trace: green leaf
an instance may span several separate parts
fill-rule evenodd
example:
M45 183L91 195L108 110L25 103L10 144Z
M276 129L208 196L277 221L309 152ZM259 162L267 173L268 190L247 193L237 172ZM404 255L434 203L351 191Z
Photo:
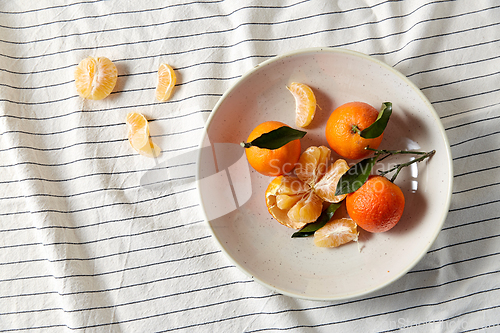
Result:
M392 113L392 102L384 102L382 106L378 116L375 122L365 129L360 132L360 136L363 138L370 139L379 137L384 131L386 127L390 117Z
M303 237L307 237L313 235L315 231L323 227L333 216L335 212L341 205L341 203L331 203L322 213L315 222L308 224L298 231L292 234L292 238Z
M272 150L280 148L288 143L297 139L301 139L307 132L294 129L288 126L283 126L278 128L267 133L265 133L255 139L249 143L244 143L240 144L245 148L248 148L254 146L261 148L268 149Z
M349 169L339 180L337 184L335 195L341 195L351 193L355 191L361 187L365 183L368 178L375 163L379 155L377 154L371 158L367 158L359 162Z

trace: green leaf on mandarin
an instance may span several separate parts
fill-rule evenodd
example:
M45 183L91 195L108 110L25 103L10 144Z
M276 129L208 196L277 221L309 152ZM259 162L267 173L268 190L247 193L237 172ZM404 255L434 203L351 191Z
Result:
M273 150L280 148L288 143L297 139L300 139L305 136L306 132L294 129L288 126L282 126L278 128L267 133L265 133L248 143L241 142L241 146L245 148L249 148L253 146L266 149Z
M335 195L341 195L351 193L358 189L366 182L379 155L372 156L374 157L364 159L353 166L347 172L342 175L337 184Z
M367 139L371 139L376 138L383 134L388 122L390 117L392 113L392 102L384 102L382 106L377 118L374 123L359 133L361 137Z

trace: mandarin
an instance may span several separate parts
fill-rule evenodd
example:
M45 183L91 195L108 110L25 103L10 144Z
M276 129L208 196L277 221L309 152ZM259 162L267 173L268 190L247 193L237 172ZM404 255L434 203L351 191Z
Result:
M171 95L176 83L176 75L172 67L167 64L163 63L159 65L157 83L155 94L156 99L161 102L167 101L171 96Z
M383 139L383 134L376 138L370 139L362 138L358 132L368 127L376 121L379 113L375 108L368 104L363 102L350 102L340 106L332 112L327 122L325 133L327 141L330 146L336 153L345 158L352 159L360 159L366 157L371 153L366 147L377 149Z
M352 219L348 218L333 218L326 223L323 227L317 230L314 234L314 242L316 246L321 247L337 247L352 241L357 241L358 239L357 225Z
M316 98L311 88L305 84L301 83L293 82L287 88L291 93L294 97L296 106L295 111L295 118L296 126L301 127L306 127L310 124L314 117L316 109Z
M338 180L349 168L347 164L344 160L340 159L329 165L330 151L327 147L322 146L318 147L312 146L307 149L300 157L295 170L297 176L285 175L279 176L270 183L265 193L267 209L275 219L282 224L290 228L299 229L309 223L316 221L321 214L324 206L324 201L333 202L341 202L347 195L335 196L336 187Z
M152 141L149 134L149 127L148 122L144 116L140 113L135 112L133 113L128 113L126 117L126 121L129 143L133 149L137 151L140 154L147 157L156 157L160 155L161 149L154 143Z
M300 139L296 139L277 149L272 150L254 146L244 149L249 163L255 170L264 175L269 176L278 176L292 171L300 157L301 149ZM250 142L265 133L267 133L278 128L286 125L284 123L276 121L267 121L255 127L248 137L247 142Z
M347 195L346 200L346 206L349 216L364 230L375 233L388 231L396 225L402 216L405 204L405 198L400 188L383 176L376 176L372 175L368 179L359 189L354 192Z
M108 96L114 88L117 80L117 70L112 61L105 57L88 57L83 59L76 68L74 74L76 89L79 95L84 98L95 100L100 100Z

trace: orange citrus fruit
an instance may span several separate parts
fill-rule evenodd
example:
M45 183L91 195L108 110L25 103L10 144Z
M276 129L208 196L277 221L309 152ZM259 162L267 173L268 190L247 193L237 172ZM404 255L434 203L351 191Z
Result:
M306 187L308 186L295 177L281 175L275 178L269 185L266 191L266 204L271 215L280 223L290 228L296 229L300 229L308 223L313 222L318 218L322 210L322 200Z
M174 71L170 65L163 63L159 65L158 74L158 78L155 96L158 101L162 102L167 101L170 97L175 86L176 82L176 75Z
M302 154L296 167L297 176L287 175L283 175L276 178L269 184L265 194L267 207L272 216L282 224L290 228L299 229L309 223L316 221L321 214L324 201L335 202L339 202L344 199L345 195L339 196L334 195L336 189L337 181L327 185L327 179L337 179L348 170L347 163L343 160L339 160L329 166L330 150L322 146L320 147L310 147ZM319 188L317 184L322 184Z
M315 114L316 108L316 99L314 94L311 88L305 84L301 83L292 82L287 88L292 94L295 100L296 110L295 118L296 126L301 127L305 127L309 125L313 119Z
M314 234L314 244L319 247L337 247L352 241L357 241L358 237L357 226L353 220L349 218L333 218L326 223L323 227L317 230Z
M74 76L77 92L81 97L94 100L99 100L108 96L114 88L117 80L117 70L112 61L105 57L88 57L83 59L75 69Z
M336 186L340 178L349 168L348 164L345 160L341 159L336 160L332 165L330 162L331 150L324 146L311 146L302 153L294 171L299 179L303 181L310 186L319 197L324 201L335 203L342 201L346 196L346 194L337 196L335 196Z
M276 176L288 173L293 169L300 156L301 149L300 140L296 139L277 149L272 150L261 148L254 146L245 149L246 156L249 163L255 170L264 175L269 176ZM255 127L248 137L247 142L250 142L265 133L267 133L282 126L286 126L285 124L277 121L267 121Z
M155 144L151 141L149 134L149 127L148 123L146 119L142 114L138 113L128 113L126 117L126 121L128 132L128 137L129 143L136 151L142 155L149 157L157 157L161 153L161 149Z
M362 228L367 231L376 233L389 230L397 224L403 213L405 202L404 196L400 188L383 176L370 176L366 182L356 191L347 195L346 202L347 211L350 217Z
M363 102L350 102L340 106L332 112L327 122L325 133L328 143L333 150L342 157L350 159L359 159L368 156L371 152L365 149L367 147L377 149L383 139L383 134L376 138L370 139L361 138L356 129L360 131L370 126L377 118L379 113L375 108L368 104Z

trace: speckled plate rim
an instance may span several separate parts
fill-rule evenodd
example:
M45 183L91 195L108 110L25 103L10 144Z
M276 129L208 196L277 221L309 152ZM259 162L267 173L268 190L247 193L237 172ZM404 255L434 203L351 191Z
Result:
M227 258L241 271L256 282L275 292L294 298L321 301L338 301L356 298L371 294L395 282L411 270L427 253L429 249L435 241L446 219L451 202L453 182L453 168L451 150L445 130L437 113L428 99L415 84L399 71L385 63L363 53L342 48L324 47L299 49L270 58L257 65L242 75L221 97L216 104L207 120L202 138L198 147L200 152L204 142L204 138L215 116L218 109L228 96L247 80L251 76L257 72L263 70L269 65L287 58L305 54L322 52L343 53L372 62L397 76L409 86L420 98L426 105L428 110L436 122L436 126L440 129L442 139L446 148L446 155L448 162L448 182L446 202L442 209L439 221L436 226L435 231L429 241L427 246L422 249L419 255L415 257L413 261L397 275L391 279L369 290L340 297L310 297L274 287L265 281L253 275L233 258L216 234L207 218L198 181L200 173L200 160L201 156L198 152L196 171L197 194L203 213L205 222L209 227L211 234Z

